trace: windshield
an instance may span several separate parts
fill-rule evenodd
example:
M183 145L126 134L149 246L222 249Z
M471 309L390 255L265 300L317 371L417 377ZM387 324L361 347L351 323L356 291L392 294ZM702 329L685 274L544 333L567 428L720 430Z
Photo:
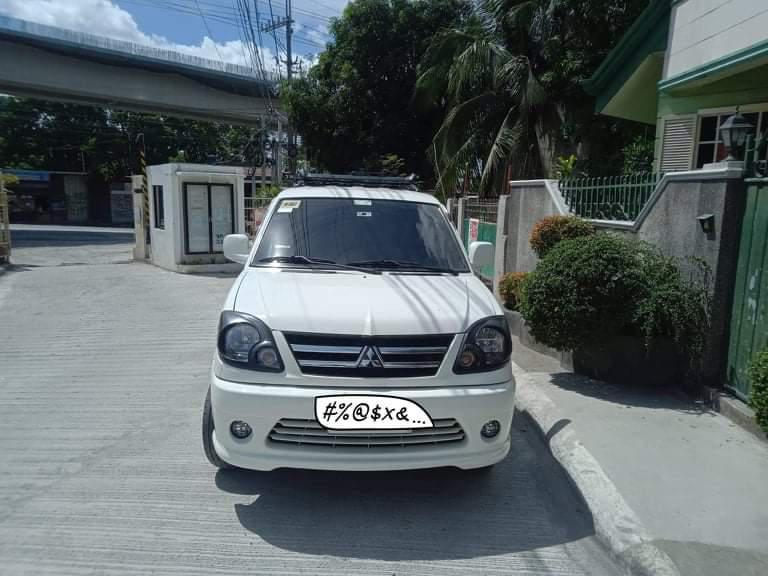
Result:
M372 269L416 269L452 272L469 272L467 264L454 233L438 205L403 201L342 198L283 199L269 222L251 265L305 265L322 263L360 266Z

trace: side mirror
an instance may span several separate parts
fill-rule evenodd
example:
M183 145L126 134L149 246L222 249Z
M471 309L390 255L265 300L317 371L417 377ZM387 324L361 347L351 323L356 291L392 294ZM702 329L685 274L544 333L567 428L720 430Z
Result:
M231 234L224 237L223 248L224 254L227 259L238 263L245 264L248 260L250 249L248 236L241 234Z
M473 270L478 271L482 268L494 264L495 252L494 245L489 242L483 242L475 241L470 243L469 248L469 259Z

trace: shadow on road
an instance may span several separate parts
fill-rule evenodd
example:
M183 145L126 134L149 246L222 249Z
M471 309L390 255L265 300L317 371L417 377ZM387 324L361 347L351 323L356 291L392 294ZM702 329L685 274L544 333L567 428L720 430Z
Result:
M549 379L552 384L562 389L605 401L637 407L673 410L692 415L709 415L714 416L714 412L707 408L704 403L696 402L680 397L665 389L651 386L647 387L616 385L595 380L583 375L565 372L549 374Z
M394 472L346 473L288 470L265 473L240 470L218 471L216 478L217 487L231 493L256 496L252 504L235 504L235 513L243 527L275 546L300 553L392 561L456 559L531 551L584 538L594 533L592 520L585 506L568 482L563 471L549 453L526 414L517 413L514 420L512 453L489 474L481 475L452 469Z

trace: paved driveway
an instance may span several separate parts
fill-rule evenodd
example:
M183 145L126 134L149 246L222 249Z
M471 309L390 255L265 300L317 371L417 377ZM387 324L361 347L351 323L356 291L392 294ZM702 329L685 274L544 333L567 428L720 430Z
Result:
M73 242L51 246L36 241L14 251L16 268L0 275L0 574L173 574L390 575L619 574L594 540L591 518L526 418L516 415L512 455L487 477L477 478L452 470L391 473L217 472L203 459L200 443L200 416L218 312L232 278L180 275L129 261L130 245L117 243L83 244Z

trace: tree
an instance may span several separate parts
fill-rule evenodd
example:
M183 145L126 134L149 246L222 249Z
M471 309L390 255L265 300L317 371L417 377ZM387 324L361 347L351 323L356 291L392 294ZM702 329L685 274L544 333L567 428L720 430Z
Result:
M442 109L418 110L413 101L418 64L433 36L444 27L459 25L469 10L466 0L358 0L349 4L340 18L333 21L329 29L333 40L306 76L284 86L280 94L291 122L302 136L309 158L327 170L342 172L364 169L382 170L381 160L395 156L403 160L402 170L418 173L422 178L429 179L432 172L428 154L430 142L442 116Z
M497 190L510 164L516 177L536 177L553 175L556 158L576 154L588 165L591 157L618 158L624 129L615 121L593 115L593 102L581 87L649 0L480 0L463 26L445 30L435 38L422 61L417 87L417 97L438 107L448 107L445 117L433 140L441 188L452 194L461 178L469 178L480 191Z
M0 99L0 166L27 169L71 171L86 171L107 182L139 171L137 136L143 133L148 164L158 164L182 158L187 162L206 163L211 155L224 162L244 163L243 153L254 132L250 127L223 125L151 114L144 114L56 102L6 97Z

